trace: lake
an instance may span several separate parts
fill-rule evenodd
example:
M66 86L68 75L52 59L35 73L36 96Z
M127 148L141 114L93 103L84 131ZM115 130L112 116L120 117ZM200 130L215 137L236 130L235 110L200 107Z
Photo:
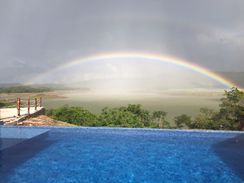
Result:
M133 92L124 94L111 94L104 92L99 93L90 91L67 91L58 93L64 97L56 98L48 98L44 100L44 106L48 109L52 108L56 108L64 105L75 106L79 106L84 107L91 111L95 113L100 113L101 109L105 107L116 107L125 106L128 104L142 104L143 108L150 111L161 110L167 112L167 117L170 122L175 116L183 114L187 114L192 116L196 115L201 107L205 107L213 109L218 109L220 98L224 95L222 90L169 90L161 92L150 92L146 93L138 92Z

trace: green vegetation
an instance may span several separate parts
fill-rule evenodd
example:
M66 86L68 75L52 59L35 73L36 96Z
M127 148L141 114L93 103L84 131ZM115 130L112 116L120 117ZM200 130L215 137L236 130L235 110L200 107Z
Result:
M16 105L16 103L14 102L12 102L0 101L0 108L6 108L15 107Z
M219 111L215 111L211 109L205 108L200 109L200 112L192 121L190 117L186 115L182 115L175 118L175 122L178 128L181 128L185 126L191 129L199 129L230 130L241 130L241 118L243 117L244 113L244 92L241 91L236 88L233 88L229 91L225 91L224 97L221 100L220 108Z
M0 108L2 108L6 106L6 104L2 102L0 102Z
M47 115L52 116L54 119L71 123L76 125L91 126L96 126L97 118L98 117L87 110L80 107L73 107L63 106L63 107L56 109L49 110L47 111Z
M137 115L127 110L127 108L123 107L119 108L111 108L113 109L105 108L103 109L101 115L98 116L98 126L113 126L130 127L143 127L144 125L142 120L140 120L139 115Z
M158 111L151 113L149 111L142 109L142 105L136 105L130 104L126 107L112 108L107 108L107 107L102 110L101 114L96 115L81 107L74 107L64 106L60 108L47 111L47 115L48 115L55 119L67 122L78 125L91 126L102 126L125 127L130 127L134 128L141 127L147 127L158 128L169 127L169 123L165 120L166 114L164 111Z
M223 99L222 97L219 111L215 111L211 109L205 108L201 108L199 113L193 118L185 114L183 114L174 118L175 124L176 126L171 125L166 119L166 112L162 111L156 111L150 112L142 108L141 104L130 104L126 106L114 108L104 108L101 113L96 115L85 109L81 107L74 107L64 106L60 108L56 109L49 110L47 114L53 118L59 120L71 123L76 125L91 126L100 126L123 127L130 127L134 128L138 127L143 128L143 127L158 128L179 128L202 129L212 129L217 130L221 129L226 130L240 130L241 122L241 118L244 114L244 93L236 88L233 88L229 91L225 91Z
M190 126L191 122L192 122L191 117L185 114L183 114L174 118L175 122L177 128L182 128L186 126Z
M18 86L2 87L0 89L0 93L32 93L47 92L52 91L52 89L45 87L36 87L28 86L20 85Z

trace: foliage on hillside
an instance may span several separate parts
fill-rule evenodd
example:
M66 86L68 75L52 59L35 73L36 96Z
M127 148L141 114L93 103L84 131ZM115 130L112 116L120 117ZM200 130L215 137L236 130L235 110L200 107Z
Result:
M0 88L0 93L32 93L47 92L51 91L53 90L47 87L35 87L29 86L19 85L21 86L16 86L4 87Z
M0 101L0 108L8 108L12 107L12 108L16 106L16 103L14 102L12 102Z
M0 108L5 107L5 103L1 102L0 103Z
M244 92L241 91L236 88L233 88L229 91L225 91L224 96L221 100L220 108L219 111L215 111L210 109L204 108L200 109L200 113L193 119L191 119L191 117L186 115L182 115L175 118L175 122L178 128L189 127L187 128L194 129L208 129L221 130L219 129L226 130L240 130L241 124L241 119L244 115Z
M47 115L50 116L56 120L72 123L71 124L86 126L96 126L97 120L97 116L94 114L83 108L79 107L75 107L63 106L63 107L56 109L52 109L48 111L47 110Z
M56 109L49 110L46 114L57 120L68 122L76 125L89 126L102 126L125 127L130 127L134 128L138 127L151 127L158 128L169 127L169 123L165 120L166 114L164 111L156 111L152 113L146 110L142 109L142 105L136 105L130 104L126 107L112 108L107 108L107 107L102 110L101 114L97 115L90 112L86 109L79 107L74 107L64 106L60 108Z

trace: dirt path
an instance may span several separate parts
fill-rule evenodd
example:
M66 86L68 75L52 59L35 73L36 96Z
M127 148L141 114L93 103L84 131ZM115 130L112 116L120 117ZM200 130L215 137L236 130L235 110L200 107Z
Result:
M49 117L44 115L41 115L37 117L30 118L24 121L18 123L18 126L75 126L77 125L73 125L65 122L55 120Z

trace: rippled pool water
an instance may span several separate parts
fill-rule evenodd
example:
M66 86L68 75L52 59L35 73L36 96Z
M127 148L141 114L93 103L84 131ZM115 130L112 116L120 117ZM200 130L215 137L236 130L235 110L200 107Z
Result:
M33 140L21 143L1 152L0 157L0 182L6 183L10 182L17 183L30 182L37 183L70 182L119 183L133 182L144 183L177 182L221 182L219 183L231 182L235 183L244 182L244 133L233 133L190 131L158 130L144 129L127 129L105 128L51 128L47 136Z

